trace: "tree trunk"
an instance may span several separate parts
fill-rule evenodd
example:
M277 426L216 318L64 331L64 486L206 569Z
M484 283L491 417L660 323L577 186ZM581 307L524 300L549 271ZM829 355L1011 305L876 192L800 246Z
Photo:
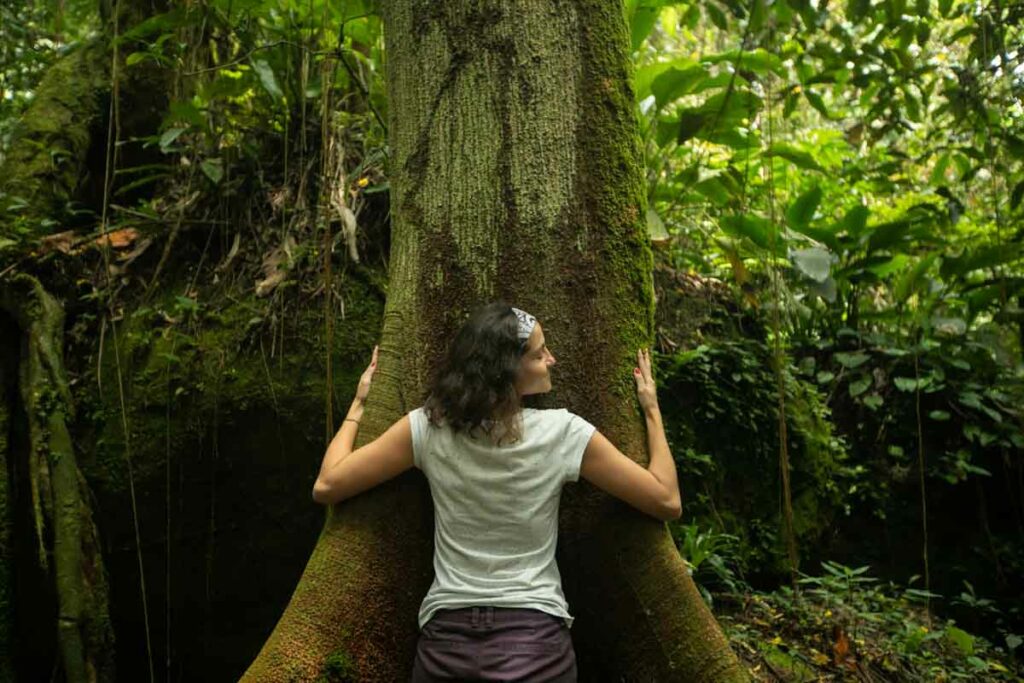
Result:
M63 363L63 308L33 277L18 275L0 289L0 310L9 315L19 329L21 344L17 381L20 404L27 427L24 448L7 449L6 456L24 489L13 504L30 507L31 526L18 530L31 536L37 552L32 572L41 575L56 599L55 636L66 682L112 681L114 677L113 660L113 635L109 619L107 587L96 530L88 501L89 491L78 468L67 423L73 411ZM23 617L39 623L38 617L26 613Z
M637 347L650 345L653 327L652 259L644 221L644 197L625 23L617 2L515 3L432 3L395 0L384 4L388 61L393 239L380 362L358 443L365 443L423 400L428 374L470 307L500 297L537 315L560 362L554 369L554 391L539 404L566 406L594 423L627 453L643 462L647 450L631 377ZM408 678L415 651L417 609L431 579L432 511L425 479L416 470L331 510L320 539L284 615L244 678L251 681L330 679L401 680ZM561 517L559 559L571 611L578 617L573 633L582 680L741 681L747 677L699 596L664 526L582 484L568 487Z

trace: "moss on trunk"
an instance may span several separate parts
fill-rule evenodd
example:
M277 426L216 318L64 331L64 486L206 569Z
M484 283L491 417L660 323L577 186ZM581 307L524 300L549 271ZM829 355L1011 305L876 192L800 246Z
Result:
M652 259L643 218L644 199L625 26L619 4L594 1L551 4L389 2L384 7L388 57L392 207L391 275L378 370L358 442L364 443L421 402L429 371L471 306L499 296L537 315L560 362L554 371L555 392L539 401L541 406L564 405L593 422L625 451L641 461L647 452L630 372L637 347L650 345L653 329ZM333 509L288 609L244 679L252 682L314 679L333 650L344 649L366 680L404 680L409 674L415 650L417 609L431 578L432 510L423 476L415 471ZM560 527L559 559L571 608L578 617L573 633L582 679L723 681L747 678L699 596L664 527L584 484L567 488Z
M23 116L5 159L3 179L0 183L0 210L17 206L21 229L35 235L52 233L52 226L62 224L87 172L86 162L97 124L105 118L104 106L109 90L109 61L105 40L96 39L64 57L48 70L37 90L33 102ZM101 167L92 171L103 173ZM10 231L12 223L3 228Z
M67 423L72 415L72 404L63 364L63 308L33 277L18 275L0 289L0 307L16 322L22 342L18 371L18 397L28 425L27 451L9 455L27 462L35 538L38 544L38 569L50 578L55 588L58 605L56 632L64 678L70 682L113 681L113 636L109 621L107 588L88 499L88 491L78 469Z

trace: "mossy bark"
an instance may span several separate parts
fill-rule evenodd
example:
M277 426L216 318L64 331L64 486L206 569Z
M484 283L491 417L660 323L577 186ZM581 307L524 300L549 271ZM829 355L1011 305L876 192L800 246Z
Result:
M109 88L109 61L106 40L96 39L64 57L48 70L36 91L34 100L23 116L6 157L0 187L0 209L16 206L24 229L37 236L52 232L51 225L60 225L79 189L87 172L87 162L97 123L105 119L104 105ZM102 167L94 171L102 174Z
M630 377L637 347L650 345L653 329L652 257L644 223L644 196L625 26L620 5L606 2L514 3L433 3L395 0L384 4L388 57L392 206L391 278L382 334L380 363L357 444L364 443L421 402L429 373L470 307L500 297L537 315L559 362L554 369L555 390L538 404L565 406L589 419L631 456L644 460L645 440ZM432 513L428 489L421 474L415 471L333 509L291 602L244 681L315 680L332 653L345 652L362 680L407 679L415 652L417 609L431 579ZM570 607L578 618L573 629L581 680L735 681L747 677L698 594L664 526L583 484L567 488L560 524L559 562Z
M32 103L21 118L0 170L0 211L10 210L17 220L0 223L0 232L43 236L74 222L73 212L84 208L100 212L108 147L109 116L112 93L113 22L107 19L104 32L73 50L49 68L36 89ZM118 71L117 146L111 150L116 156L118 169L159 161L160 151L145 148L138 138L154 134L167 105L171 71L147 62L127 69L123 58L133 49L143 47L133 40L120 46ZM122 34L148 17L166 10L168 3L161 0L123 0L117 3L119 9L118 32Z
M51 579L58 602L56 635L66 681L113 681L113 638L108 615L107 588L85 482L78 469L67 424L72 414L72 404L62 362L63 309L32 276L18 275L0 288L0 308L16 321L21 340L18 374L18 399L29 429L25 453L8 453L9 458L22 460L28 472L29 493L39 570Z

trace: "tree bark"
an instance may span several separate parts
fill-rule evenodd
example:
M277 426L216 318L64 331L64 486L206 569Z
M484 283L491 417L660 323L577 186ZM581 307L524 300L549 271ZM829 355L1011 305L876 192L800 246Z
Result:
M38 554L35 570L46 576L57 597L56 634L64 678L67 682L113 681L113 635L109 618L107 585L96 531L88 501L88 489L77 465L67 422L72 414L72 404L63 365L63 309L35 278L20 274L0 290L0 308L15 321L22 339L17 381L20 403L28 427L26 452L9 452L6 457L17 460L17 467L27 474L27 500L14 503L31 506L32 531Z
M637 347L650 345L653 332L652 258L644 220L644 193L625 23L620 5L601 1L436 3L417 0L395 0L383 4L387 41L393 239L380 360L358 443L365 443L423 400L429 373L471 307L499 297L536 315L559 362L553 370L554 391L536 404L565 406L594 423L631 457L646 462L645 440L631 377ZM320 675L375 680L407 680L415 653L417 608L431 581L432 511L425 479L416 470L333 509L287 610L243 679L249 681L311 680ZM664 526L584 484L567 487L561 516L558 560L571 610L578 618L572 631L582 680L733 681L747 677L696 590Z

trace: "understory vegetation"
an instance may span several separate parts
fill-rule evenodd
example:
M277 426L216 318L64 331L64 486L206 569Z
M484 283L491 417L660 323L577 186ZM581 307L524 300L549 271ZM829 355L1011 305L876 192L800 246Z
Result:
M681 554L741 658L758 680L1021 680L1024 673L1024 308L1024 4L992 0L848 0L837 5L811 0L626 0L635 67L633 86L647 176L647 220L655 253L657 380L684 498L683 519L668 525ZM132 495L132 507L96 511L108 567L126 584L171 568L144 562L137 541L134 476L168 482L138 493L182 552L229 515L215 501L213 481L234 475L209 434L222 423L280 450L321 438L298 425L315 410L333 419L354 388L378 326L387 289L389 195L382 23L372 3L317 0L199 0L141 14L87 0L0 5L0 168L0 289L18 275L31 274L63 301L69 386L77 408L69 427L89 448L79 465L98 495ZM203 668L202 630L183 613L136 629L146 604L184 589L168 583L111 595L110 613L119 637L153 660L151 639L166 638L166 661L192 672ZM256 561L240 550L233 564L215 565L212 540L190 558L208 629L218 594L213 580ZM211 497L172 518L169 492L173 482L201 482ZM60 68L90 70L102 87L85 103L62 81ZM72 61L112 31L113 54L103 53L104 75ZM144 107L132 83L159 83L163 97ZM14 603L8 567L0 576L0 611ZM18 430L0 402L0 447ZM88 109L73 132L59 107ZM195 455L192 464L171 462L172 445ZM277 525L290 510L258 511ZM134 442L137 469L123 465ZM224 505L245 507L245 491ZM12 327L0 311L0 332Z

